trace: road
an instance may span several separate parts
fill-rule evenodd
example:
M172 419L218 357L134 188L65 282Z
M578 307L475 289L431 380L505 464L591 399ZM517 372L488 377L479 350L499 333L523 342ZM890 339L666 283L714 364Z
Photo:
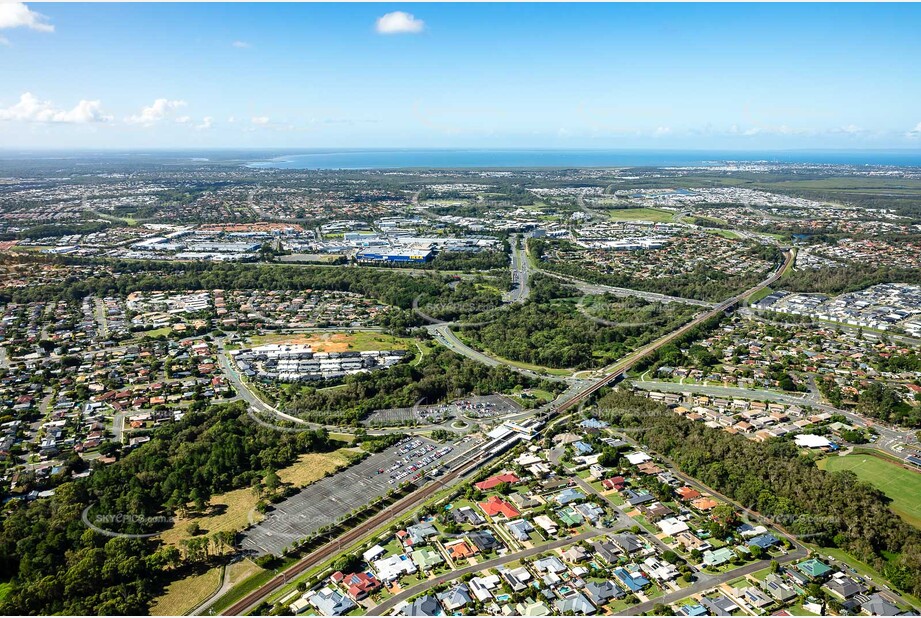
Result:
M708 320L724 313L737 305L749 296L774 283L792 262L794 254L788 251L784 253L785 259L765 280L749 289L731 298L724 301L709 311L698 314L694 319L672 332L633 352L617 363L608 368L609 373L579 395L557 408L557 413L564 411L581 403L599 390L618 381L623 377L627 370L640 360L654 353L661 347L681 337Z
M513 364L492 357L470 347L460 340L450 329L450 324L434 324L426 327L436 340L450 350L489 366L494 367L503 365L514 371L535 379L545 379L562 382L570 382L572 379L550 374L542 374L535 371L519 367Z
M513 285L515 286L508 294L508 300L513 303L522 303L526 301L530 294L529 280L531 267L529 258L526 252L525 248L527 241L527 236L523 237L519 235L511 240L512 253L511 254L511 269Z
M436 579L427 580L402 591L380 604L372 608L373 614L368 615L383 616L401 603L442 583L458 579L468 574L477 573L485 569L494 568L520 559L529 558L548 551L598 537L607 531L603 529L593 528L581 534L510 554L458 569Z
M655 599L630 607L614 615L638 616L653 610L656 605L661 604L666 605L706 591L744 576L769 567L772 560L761 560L713 577L707 581L702 580L678 591L668 593ZM808 552L803 549L799 549L775 560L781 564L787 563L805 558Z
M94 309L94 316L99 327L100 336L103 338L108 338L109 334L109 329L105 306L103 300L97 297L93 297Z
M538 270L542 274L564 281L573 285L583 293L596 295L611 294L620 297L638 297L651 302L672 303L679 303L709 308L716 307L715 303L694 299L690 299L666 295L657 293L590 283L576 278L543 270Z
M218 352L217 356L219 365L222 371L231 381L238 395L252 407L259 411L308 427L310 424L299 418L285 413L267 404L254 393L243 381L240 375L232 365L226 353L224 346L224 340L217 340Z
M477 457L466 462L432 482L427 484L330 542L309 554L281 573L222 612L225 615L244 615L275 590L286 584L288 580L340 553L342 549L358 541L368 534L386 525L415 509L443 487L450 485L473 473L489 459Z
M904 460L909 454L895 449L901 444L918 445L914 431L895 428L877 421L873 421L850 411L838 409L815 399L811 394L799 395L787 394L775 391L748 389L735 387L709 386L656 381L634 380L633 385L643 390L677 393L695 393L715 397L757 399L772 401L789 405L810 406L817 410L845 416L854 425L860 427L871 427L880 435L876 442L858 446L882 451L891 456Z
M897 342L912 346L917 346L921 345L921 339L891 332L891 331L882 332L868 328L856 327L844 323L825 320L814 319L814 324L820 326L830 329L839 330L843 332L854 334L862 331L865 338L875 341L882 339L887 339L892 342ZM739 311L739 315L762 322L783 328L791 326L787 323L771 320L764 315L749 308L744 308Z
M433 482L429 483L397 503L399 507L385 510L337 539L312 553L226 610L225 614L242 614L256 605L273 591L286 583L288 577L293 577L334 555L345 545L351 544L377 528L387 524L395 518L423 503L442 486L478 469L484 462L484 458L475 458ZM711 318L733 307L747 296L773 283L790 263L793 254L787 252L785 262L770 276L757 286L723 302L713 309L700 315L685 325L632 353L611 368L611 373L583 389L577 389L572 397L549 411L550 416L558 415L586 400L591 394L620 379L628 368L641 359ZM260 401L261 405L270 411L275 410ZM225 367L230 369L229 375L234 376L233 368Z

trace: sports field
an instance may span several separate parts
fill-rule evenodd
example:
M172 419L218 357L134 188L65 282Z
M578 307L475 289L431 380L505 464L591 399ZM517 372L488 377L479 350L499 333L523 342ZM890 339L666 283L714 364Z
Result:
M913 471L879 457L863 454L852 454L842 457L830 457L819 462L820 468L830 471L850 470L856 474L858 478L873 485L882 491L892 500L890 508L907 522L921 529L921 472Z
M614 221L641 221L664 222L669 222L673 221L674 213L668 211L651 208L630 208L626 209L614 209L607 211L608 217Z

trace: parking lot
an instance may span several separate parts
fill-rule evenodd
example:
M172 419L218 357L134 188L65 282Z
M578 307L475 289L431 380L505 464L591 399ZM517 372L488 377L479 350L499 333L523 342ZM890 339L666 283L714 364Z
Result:
M522 411L522 407L516 402L500 395L487 395L489 396L469 397L452 403L458 414L471 418L481 419L499 417Z
M276 505L264 520L243 533L241 548L255 555L273 554L280 555L283 549L312 534L324 526L334 523L347 513L361 507L401 483L417 480L426 472L474 445L472 441L457 448L451 445L440 445L424 438L408 437L396 445L357 464L312 484L296 495Z
M362 423L371 426L385 426L410 425L415 423L426 424L435 424L440 423L453 416L454 407L450 405L440 404L426 406L422 405L410 408L399 408L375 410Z

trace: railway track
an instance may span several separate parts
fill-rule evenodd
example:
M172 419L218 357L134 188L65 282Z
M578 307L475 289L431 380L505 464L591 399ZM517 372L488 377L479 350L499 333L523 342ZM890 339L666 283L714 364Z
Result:
M266 598L269 594L287 583L289 579L296 576L341 552L342 548L357 541L370 532L418 506L447 484L477 468L489 458L484 452L433 482L429 483L335 540L312 552L259 588L224 610L223 615L242 615ZM792 251L786 251L783 263L766 279L752 288L721 303L680 328L643 347L612 367L611 372L596 382L590 387L557 406L548 416L556 416L582 403L599 390L621 379L633 364L713 317L726 311L747 297L776 282L792 262L794 255Z
M721 303L712 309L700 315L690 322L678 329L664 336L631 354L627 358L613 366L610 373L596 382L590 387L557 407L553 414L558 414L575 406L589 398L599 390L620 380L629 368L638 361L685 334L699 325L731 308L749 296L776 282L792 262L794 255L792 251L786 251L783 263L766 279L757 285Z
M343 548L359 540L377 528L415 508L428 499L444 486L477 468L484 460L482 454L462 464L457 468L423 487L372 517L338 538L312 552L256 590L250 593L223 611L221 615L242 615L257 605L275 590L284 585L292 578L341 552Z

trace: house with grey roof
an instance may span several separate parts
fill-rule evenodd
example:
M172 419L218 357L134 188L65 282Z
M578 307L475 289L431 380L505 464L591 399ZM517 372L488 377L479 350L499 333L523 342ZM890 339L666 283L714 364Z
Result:
M405 616L438 616L445 615L436 597L427 594L405 605L400 613Z
M461 583L438 595L438 599L441 603L442 607L447 611L452 612L464 607L468 604L473 602L469 588L466 583Z
M604 605L613 599L619 599L625 596L625 592L618 586L610 581L604 581L600 582L591 582L587 583L584 589L585 593L595 605L599 606Z
M565 598L555 600L554 604L559 613L565 615L593 615L595 612L595 607L580 591Z
M542 573L549 572L556 574L561 573L566 571L566 567L560 559L554 555L539 559L534 562L534 566L537 571Z
M354 602L348 597L328 587L324 587L307 598L308 602L322 615L327 616L337 616L346 614L356 606Z

